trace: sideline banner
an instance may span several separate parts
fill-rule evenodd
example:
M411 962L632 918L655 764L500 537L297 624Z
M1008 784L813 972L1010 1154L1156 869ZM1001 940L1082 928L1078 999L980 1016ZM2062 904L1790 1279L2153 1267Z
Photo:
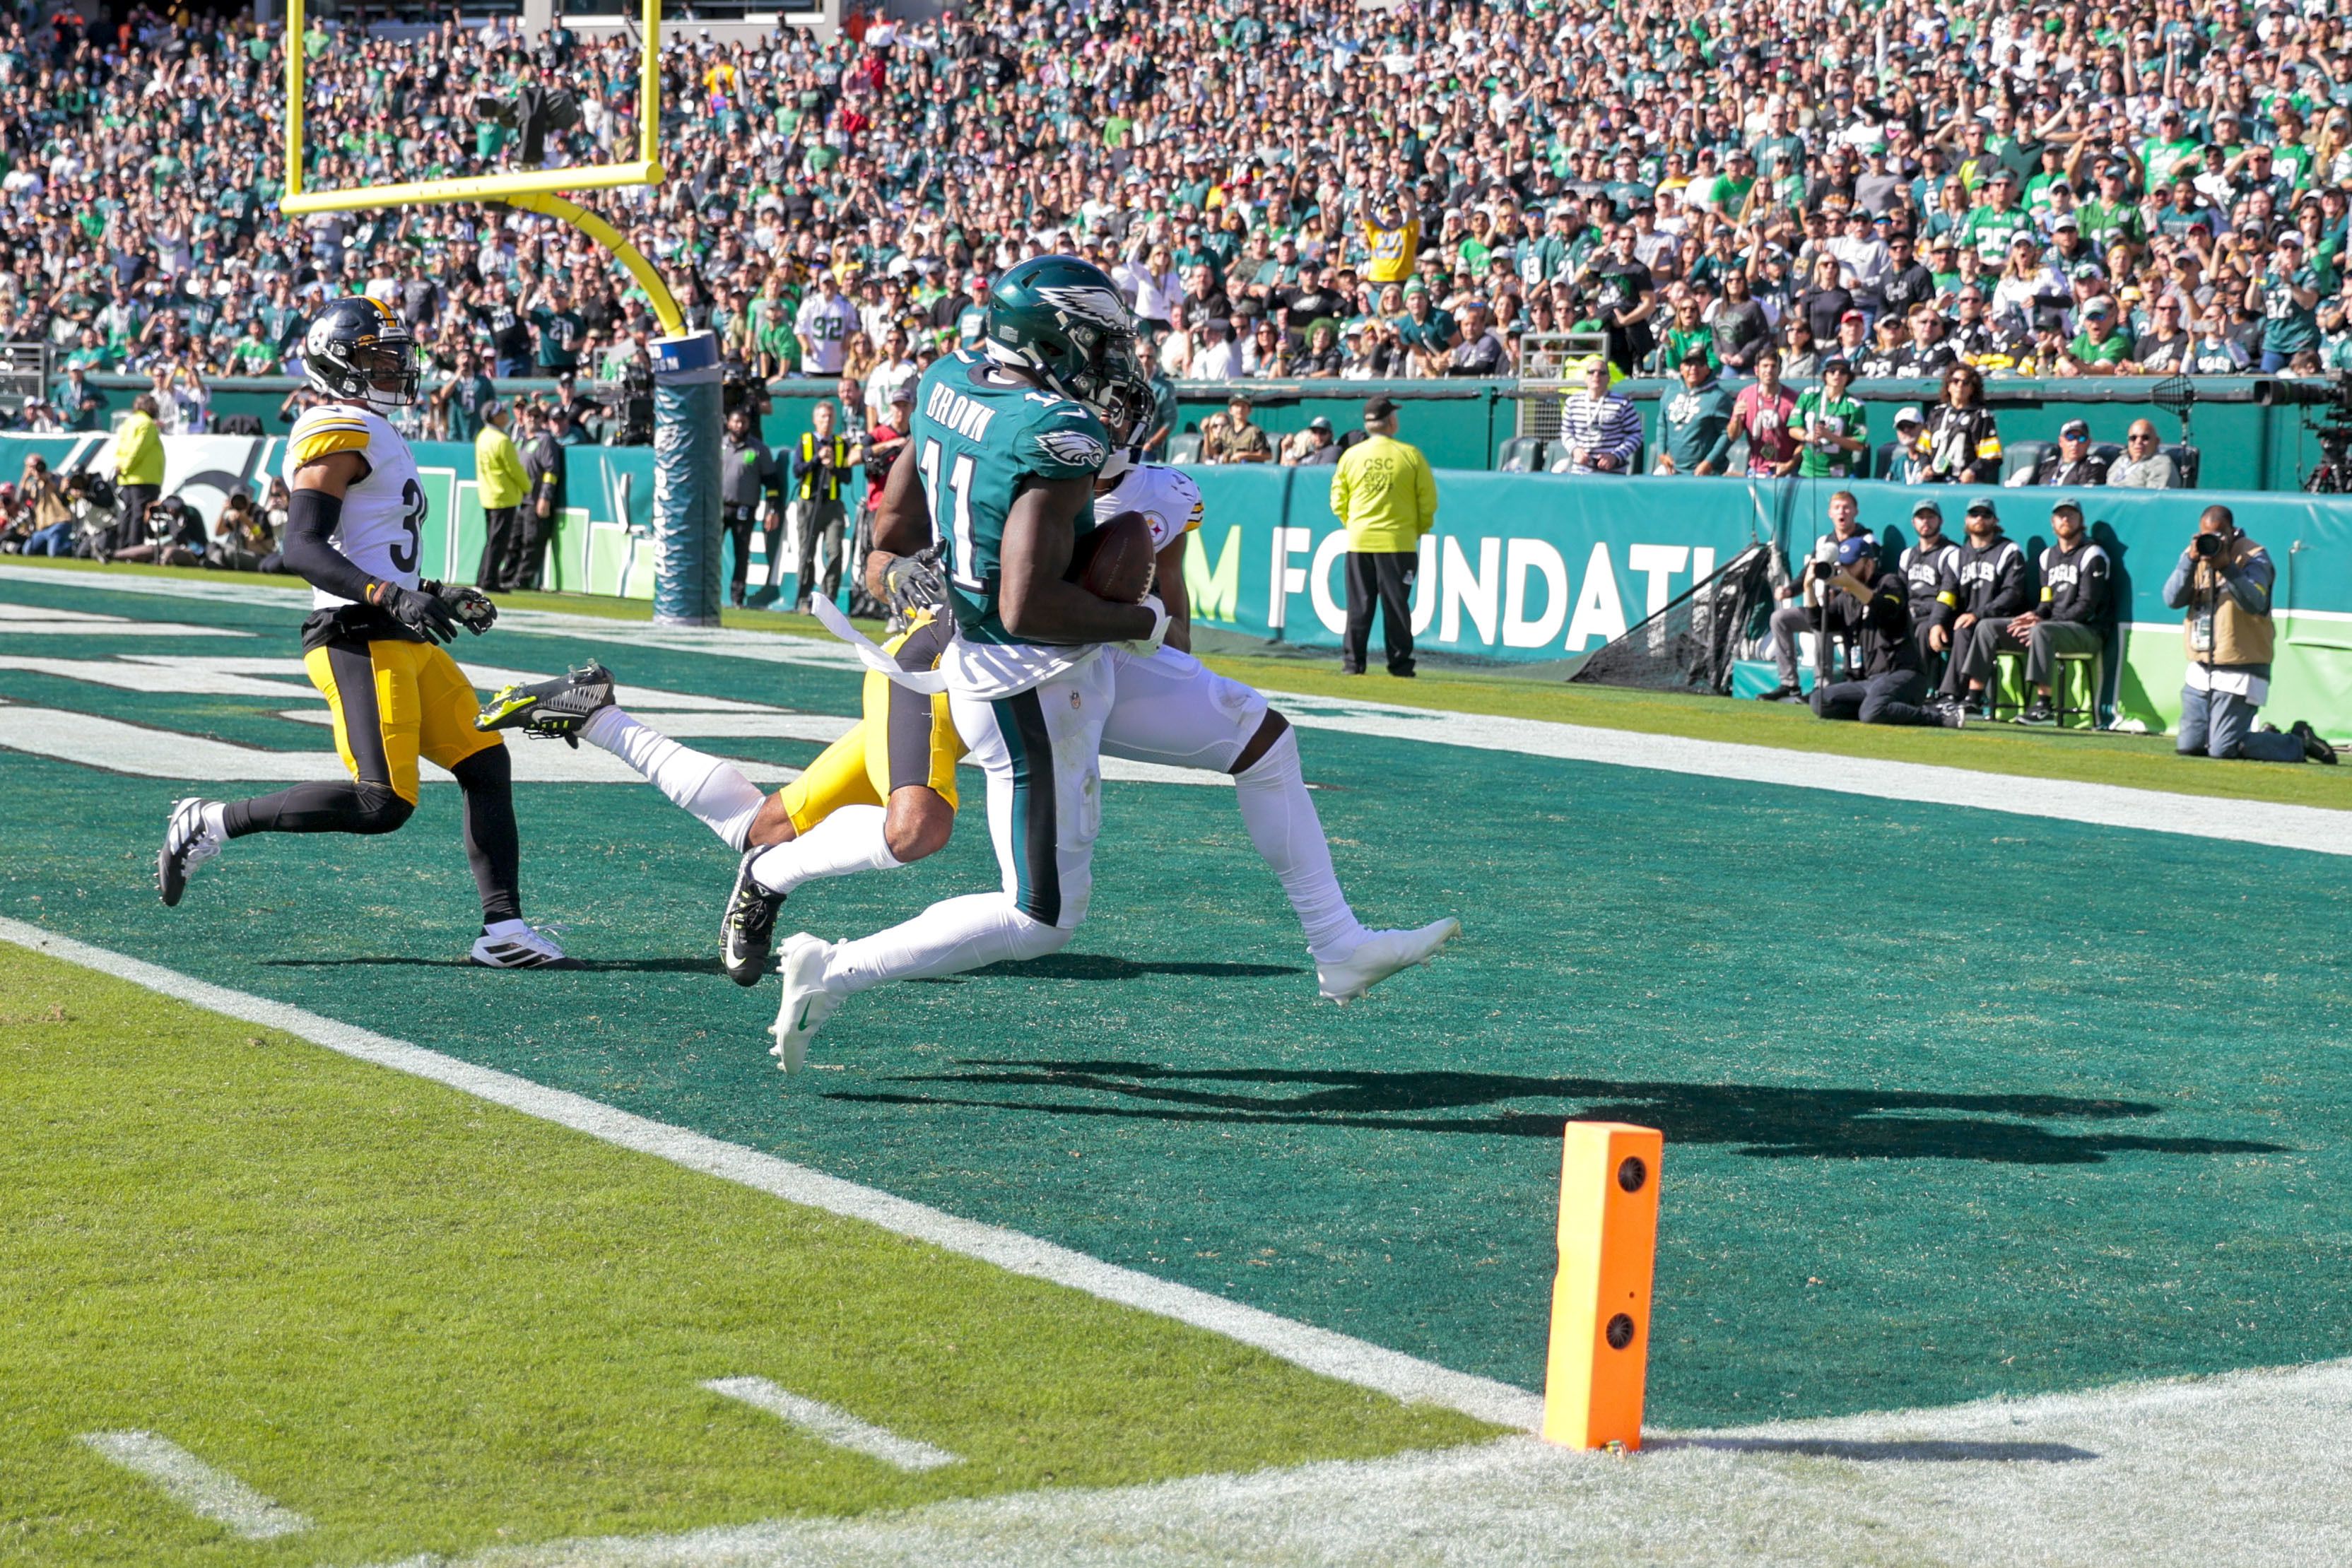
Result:
M1417 643L1438 653L1535 664L1569 660L1600 647L1759 538L1801 555L1826 525L1828 499L1841 486L1855 493L1864 521L1891 550L1909 542L1912 507L1927 499L1942 507L1948 536L1958 538L1969 502L1989 497L2031 560L2050 541L2049 508L2063 496L2077 501L2115 565L2120 632L2108 658L2108 692L2119 714L2163 728L2177 713L2183 655L2179 614L2161 604L2162 586L2207 504L2223 503L2275 561L2282 642L2270 706L2281 724L2306 716L2332 736L2352 735L2352 500L2305 494L1916 486L1869 482L1578 476L1440 470L1437 528L1423 539L1412 612ZM1344 625L1343 532L1329 509L1330 467L1189 467L1204 496L1204 519L1187 554L1186 577L1197 621L1268 641L1337 650ZM559 590L648 599L654 594L653 455L644 448L571 448L568 513L549 551L549 583ZM484 536L469 444L420 443L415 449L432 507L422 570L470 581ZM166 437L167 482L209 519L236 482L263 494L283 448L278 438ZM17 478L26 455L40 451L58 468L110 467L106 437L0 436L0 481ZM795 561L766 561L756 532L751 582L791 592Z

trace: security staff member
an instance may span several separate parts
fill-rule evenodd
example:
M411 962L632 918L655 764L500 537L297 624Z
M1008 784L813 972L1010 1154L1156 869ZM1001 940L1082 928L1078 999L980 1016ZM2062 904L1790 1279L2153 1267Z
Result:
M843 498L854 471L854 444L835 432L836 411L830 401L817 402L813 413L814 431L803 435L793 465L794 496L790 508L798 565L794 608L804 612L809 607L812 585L818 583L820 550L824 558L821 591L828 600L837 594L842 569L845 511Z
M1830 591L1817 612L1819 633L1852 644L1862 666L1859 677L1817 684L1811 698L1817 717L1872 724L1959 727L1963 721L1958 709L1923 707L1928 685L1912 634L1907 587L1901 573L1881 570L1877 541L1867 533L1855 533L1838 541L1835 560L1808 562L1808 573Z
M153 395L142 393L133 400L132 412L114 434L115 484L118 506L115 525L102 536L99 547L100 559L110 559L115 550L148 541L146 512L158 499L164 475L164 456L157 417L160 409Z
M1414 676L1411 601L1422 537L1433 528L1438 501L1433 471L1420 449L1395 439L1399 426L1396 403L1383 395L1367 401L1362 416L1366 439L1349 448L1338 463L1330 486L1330 507L1349 535L1345 568L1346 622L1342 653L1343 674L1364 674L1375 606L1381 612L1387 668L1392 676Z
M507 429L513 417L504 404L492 398L478 408L483 426L475 438L477 480L485 517L486 537L477 572L477 588L486 592L504 591L510 586L506 577L518 550L520 507L531 488L521 457Z
M2058 653L2097 653L2104 646L2110 598L2111 567L2104 549L2089 539L2079 505L2063 500L2052 507L2051 521L2057 543L2044 549L2039 559L2041 586L2039 608L2016 616L1985 618L1969 645L1969 670L1962 672L1975 686L1990 679L1998 652L2022 652L2026 658L2026 679L2040 694L2017 718L2020 724L2043 726L2056 722L2052 695Z
M780 548L784 514L782 465L755 433L750 410L741 404L727 415L722 455L721 504L725 532L734 549L729 602L739 608L745 603L751 539L765 502L769 586L777 586L782 576Z
M535 590L541 586L545 553L563 511L564 453L545 414L534 409L526 412L527 438L520 445L529 488L520 530L520 548L507 581L509 591Z
M1971 646L1986 620L2013 616L2026 610L2029 601L2023 551L2005 536L1993 504L1987 499L1971 503L1966 512L1966 541L1958 548L1938 595L1938 618L1931 634L1931 646L1950 655L1938 695L1947 703L1967 702L1979 707L1978 716L1987 716L1981 676L1970 681Z
M1958 548L1942 534L1944 520L1938 505L1925 501L1915 507L1911 521L1917 542L1902 549L1898 566L1906 579L1914 640L1920 653L1920 667L1928 674L1931 685L1942 670L1943 653L1930 644L1930 635L1937 618L1937 602L1947 571L1953 570Z

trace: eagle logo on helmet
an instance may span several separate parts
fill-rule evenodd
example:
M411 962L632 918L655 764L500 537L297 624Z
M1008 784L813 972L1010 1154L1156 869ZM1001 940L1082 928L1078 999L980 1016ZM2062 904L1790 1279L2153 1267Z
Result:
M1118 295L1100 287L1089 285L1041 286L1035 290L1039 297L1067 316L1112 332L1122 333L1132 331L1132 318Z

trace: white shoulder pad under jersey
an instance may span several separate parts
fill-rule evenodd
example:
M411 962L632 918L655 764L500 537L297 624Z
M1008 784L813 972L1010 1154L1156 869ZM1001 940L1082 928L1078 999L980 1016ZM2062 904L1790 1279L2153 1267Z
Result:
M1154 550L1161 549L1181 534L1200 528L1204 506L1197 484L1177 467L1146 464L1130 471L1108 492L1096 498L1093 513L1098 523L1129 510L1141 513L1150 525Z
M356 452L366 462L366 472L349 486L343 498L334 546L359 569L375 578L411 589L418 586L421 535L427 507L409 444L380 414L354 403L334 402L316 405L299 415L289 438L280 472L290 488L300 467L339 452ZM314 589L314 608L331 608L349 601Z

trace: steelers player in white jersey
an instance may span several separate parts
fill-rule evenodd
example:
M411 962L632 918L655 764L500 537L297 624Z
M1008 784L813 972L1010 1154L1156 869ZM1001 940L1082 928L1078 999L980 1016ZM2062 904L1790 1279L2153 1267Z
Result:
M158 862L158 888L167 906L179 904L191 872L233 840L256 832L382 834L399 829L417 805L420 757L449 770L463 791L464 841L482 904L482 927L469 952L472 963L493 967L576 967L551 938L524 923L519 891L519 840L512 801L510 760L500 737L474 727L478 695L442 645L462 627L478 635L495 622L495 605L474 588L420 580L418 570L426 505L412 452L384 414L415 401L419 377L412 335L386 306L364 296L332 300L308 327L301 348L306 379L330 400L301 413L289 436L282 472L291 496L282 554L286 568L313 584L315 606L300 630L306 672L327 701L349 782L308 782L266 796L231 801L184 799L174 805Z
M727 760L681 746L613 704L611 674L599 667L550 682L511 688L496 695L478 722L577 737L625 760L743 857L721 928L722 967L739 984L754 985L767 965L777 911L789 894L810 881L910 864L946 847L956 814L955 767L966 749L946 713L947 698L913 694L876 672L866 675L863 722L831 746L787 789L767 798ZM1115 451L1098 483L1094 512L1102 520L1134 510L1149 523L1156 553L1156 590L1171 618L1164 646L1145 656L1112 646L1118 696L1103 731L1103 755L1232 775L1251 840L1290 898L1316 961L1320 994L1344 1004L1399 970L1424 961L1460 929L1451 917L1414 930L1374 931L1361 926L1339 887L1289 725L1254 688L1213 673L1192 655L1183 564L1191 536L1201 526L1204 504L1195 482L1173 466L1140 464L1133 448ZM906 617L910 629L884 645L906 669L931 668L942 649L944 585L931 563L918 556L877 563L868 588Z

